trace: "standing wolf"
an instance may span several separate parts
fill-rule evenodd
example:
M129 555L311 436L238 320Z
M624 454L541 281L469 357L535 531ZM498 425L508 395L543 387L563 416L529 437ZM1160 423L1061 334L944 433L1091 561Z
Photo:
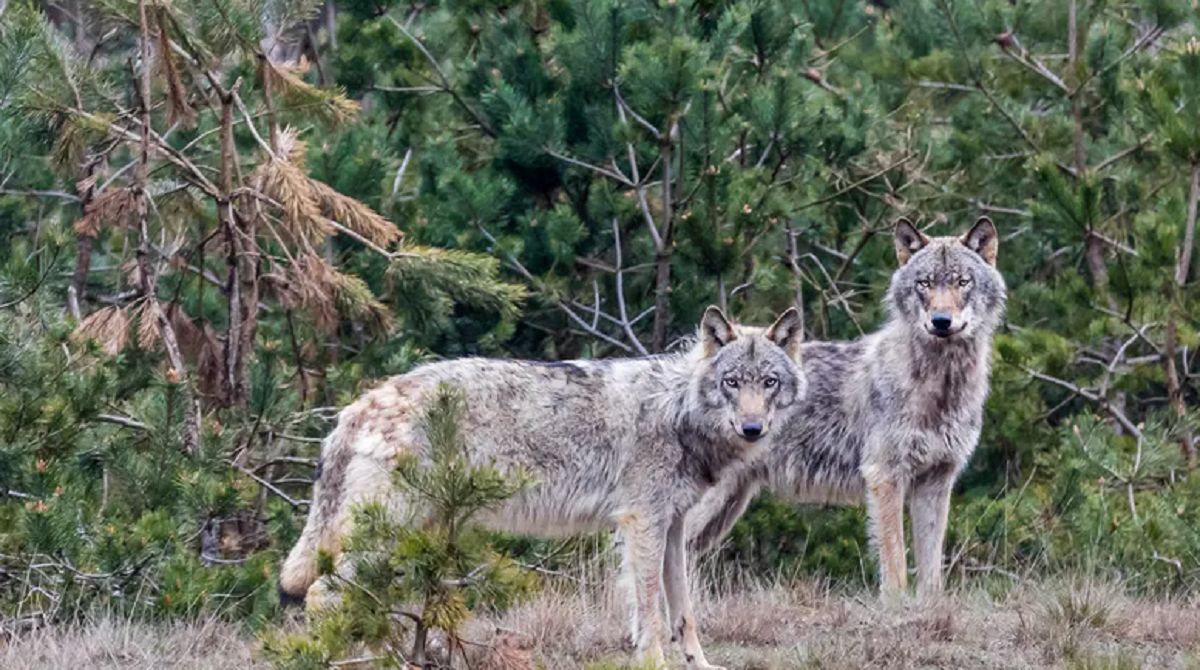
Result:
M466 410L460 424L468 459L507 470L521 469L535 478L536 484L476 520L490 528L537 535L566 534L616 525L624 536L634 577L637 619L645 624L637 645L642 659L661 664L664 627L658 604L664 584L673 635L680 635L688 662L710 669L700 646L687 592L684 514L725 470L762 450L780 416L804 397L806 385L796 361L802 336L797 312L789 309L768 329L736 327L714 306L704 313L696 344L686 353L633 359L544 363L499 360L467 359L430 364L391 379L342 411L337 426L324 444L307 525L281 570L280 587L283 595L320 597L322 589L317 583L317 551L339 556L355 504L371 500L385 501L395 513L418 524L422 513L393 491L391 475L398 454L428 455L430 446L420 421L426 406L440 384L456 385L464 394Z
M795 413L777 429L772 449L712 487L688 515L688 534L694 547L706 551L723 537L761 487L804 503L867 502L872 539L879 554L881 587L885 593L904 591L907 577L903 520L904 499L909 499L919 594L938 593L943 587L942 554L952 485L978 444L989 381L993 333L1001 321L1005 300L1005 285L996 268L998 236L991 220L982 217L963 237L928 237L902 218L895 227L895 245L900 267L893 275L886 299L889 318L881 330L850 343L808 343L802 347L803 371L810 384L804 411Z

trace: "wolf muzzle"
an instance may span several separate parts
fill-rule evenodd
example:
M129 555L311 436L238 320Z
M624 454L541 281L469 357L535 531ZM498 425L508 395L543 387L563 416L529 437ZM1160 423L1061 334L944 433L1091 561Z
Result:
M762 423L757 421L747 421L741 424L740 434L743 438L750 442L756 441L764 435L764 427Z

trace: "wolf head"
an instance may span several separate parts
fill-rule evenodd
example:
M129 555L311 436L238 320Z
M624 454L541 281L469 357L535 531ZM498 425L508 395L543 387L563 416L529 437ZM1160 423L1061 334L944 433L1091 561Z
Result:
M998 325L1003 312L1006 293L1004 281L996 268L998 241L996 228L990 219L982 217L961 237L928 237L902 217L895 226L895 246L900 267L893 275L888 293L888 304L894 318L898 317L920 334L932 339L968 338L974 334L991 331Z
M785 311L768 329L735 325L716 306L709 306L704 314L699 327L698 350L701 360L693 380L693 390L705 423L723 439L748 447L769 434L777 416L803 399L808 388L799 364L800 347L803 337L799 313L793 308Z

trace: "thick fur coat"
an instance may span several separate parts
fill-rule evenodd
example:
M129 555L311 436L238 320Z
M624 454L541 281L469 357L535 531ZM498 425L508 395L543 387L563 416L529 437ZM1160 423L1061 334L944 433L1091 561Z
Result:
M896 227L896 248L901 265L892 278L886 299L889 319L879 331L846 343L816 342L801 346L802 371L809 382L809 395L802 412L795 412L779 427L773 448L721 480L687 516L691 546L705 552L722 539L752 499L763 488L803 503L868 503L871 537L879 556L881 586L885 592L904 590L907 581L902 507L909 500L919 593L934 593L942 590L942 552L952 485L972 455L980 438L991 367L993 334L1002 319L1006 296L1004 280L996 269L997 236L992 222L984 217L962 237L928 238L903 219Z
M616 526L626 539L635 580L636 613L643 625L638 645L642 658L658 663L665 630L657 604L665 586L673 633L681 637L687 660L700 667L709 667L700 647L688 599L683 514L729 469L768 447L775 425L805 396L806 382L796 362L800 335L798 315L791 309L768 329L736 328L714 307L703 318L696 344L685 353L636 359L552 362L470 359L434 363L389 380L342 411L337 426L324 444L307 525L281 570L280 591L297 598L307 594L313 606L328 586L317 578L317 551L340 556L356 504L384 500L397 515L419 524L422 513L393 490L392 472L400 454L428 456L430 446L420 419L439 385L448 384L461 390L466 404L460 428L469 460L531 475L536 484L476 520L491 528L534 535L565 534ZM353 562L341 559L339 570L350 570Z

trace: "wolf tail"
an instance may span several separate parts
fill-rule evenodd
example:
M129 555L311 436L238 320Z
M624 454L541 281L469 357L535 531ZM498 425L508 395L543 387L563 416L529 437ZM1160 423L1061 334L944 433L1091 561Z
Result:
M335 543L336 538L329 537L336 527L335 520L339 510L341 481L334 481L345 476L344 467L329 467L330 463L343 460L350 452L348 441L350 431L344 426L339 424L323 444L305 527L283 564L280 572L279 583L280 602L285 605L303 603L308 589L319 578L318 551Z
M302 604L308 589L318 578L317 554L320 544L321 527L317 497L319 487L314 485L313 499L306 524L299 539L290 552L282 566L279 579L279 594L281 605Z

